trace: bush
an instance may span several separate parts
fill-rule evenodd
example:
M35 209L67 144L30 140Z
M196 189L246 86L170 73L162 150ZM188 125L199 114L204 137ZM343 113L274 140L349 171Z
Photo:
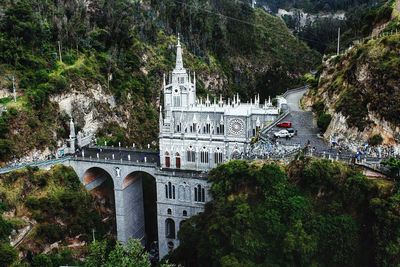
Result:
M11 265L17 258L17 251L12 247L8 244L0 244L0 267L6 267Z
M382 144L383 140L382 136L380 134L376 134L376 135L371 136L368 141L368 144L371 146L376 146Z
M326 113L322 113L318 118L317 123L318 127L322 130L321 131L325 132L329 125L331 121L332 117L331 115Z

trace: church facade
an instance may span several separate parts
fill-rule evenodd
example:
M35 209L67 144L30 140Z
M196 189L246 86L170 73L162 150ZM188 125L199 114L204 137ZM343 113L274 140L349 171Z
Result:
M181 225L186 219L203 211L205 203L211 200L209 193L210 185L207 181L207 171L231 159L238 158L249 151L252 138L256 136L258 130L276 119L280 112L279 108L273 106L270 100L266 101L262 104L258 95L248 103L243 103L238 95L225 101L222 97L211 99L207 96L203 99L196 96L196 75L185 69L183 65L182 48L178 38L176 57L176 64L174 70L163 78L163 88L164 108L160 107L159 134L160 170L164 175L158 175L157 180L158 237L160 258L179 245L177 234ZM168 172L175 175L165 175Z
M212 99L208 96L204 98L198 98L196 94L196 75L189 72L184 68L181 45L178 40L175 67L171 74L164 75L163 85L164 109L160 108L160 132L159 136L160 152L160 162L162 168L206 171L233 158L238 158L248 152L252 138L256 136L258 130L264 125L273 122L279 114L279 108L273 106L270 100L261 103L258 96L246 103L242 102L238 94L226 100L221 97Z

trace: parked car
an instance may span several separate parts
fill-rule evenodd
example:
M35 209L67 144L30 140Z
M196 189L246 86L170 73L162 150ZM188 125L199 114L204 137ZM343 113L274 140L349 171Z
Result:
M283 128L292 128L292 123L289 121L283 121L285 122L278 123L277 126Z
M279 131L274 133L274 135L276 138L280 138L289 137L290 135L288 131L286 130L281 130Z
M287 130L289 134L289 137L292 137L296 135L297 133L298 132L294 129L292 128L291 128L287 129Z

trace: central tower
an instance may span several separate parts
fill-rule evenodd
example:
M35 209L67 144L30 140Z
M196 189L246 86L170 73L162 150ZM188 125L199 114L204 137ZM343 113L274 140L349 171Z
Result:
M182 48L180 43L180 39L178 36L178 43L176 47L176 64L174 70L166 76L164 75L163 89L164 97L164 106L166 113L166 120L171 116L171 110L175 109L187 108L194 105L196 100L196 87L195 76L191 77L191 74L184 68L183 63Z

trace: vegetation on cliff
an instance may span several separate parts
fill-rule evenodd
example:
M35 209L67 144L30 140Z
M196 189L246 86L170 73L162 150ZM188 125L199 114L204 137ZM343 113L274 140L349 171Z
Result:
M104 127L99 133L112 144L121 142L125 145L150 143L157 138L157 109L163 72L170 71L173 67L176 39L170 36L180 31L185 46L185 65L199 74L198 92L203 95L206 89L214 92L218 90L226 95L238 91L244 98L258 91L263 96L276 94L297 83L300 74L312 68L318 56L290 33L283 22L260 10L253 10L246 4L225 0L217 2L202 0L181 3L177 1L41 1L24 0L12 1L7 0L0 3L0 85L3 90L12 90L11 76L15 76L19 96L16 103L7 98L0 100L8 109L0 125L0 160L5 161L12 159L11 154L18 158L35 148L40 149L48 147L52 150L58 145L54 142L67 137L67 115L59 112L58 107L49 100L53 96L70 93L86 93L100 85L106 93L115 97L117 108L99 107L99 112L94 119L104 122ZM77 129L84 127L84 119L78 119Z
M4 214L0 218L0 241L1 245L0 254L9 256L0 258L9 262L5 264L0 262L0 266L9 266L11 262L17 260L16 251L21 252L23 256L21 264L25 262L37 266L44 266L75 265L81 254L85 253L85 243L92 241L92 230L96 229L96 236L101 238L112 237L109 233L111 228L109 223L102 222L104 214L100 213L95 200L85 189L72 169L61 166L55 166L49 171L26 169L1 175L0 180L0 211ZM11 248L8 244L8 238L12 229L19 230L19 234L12 234L13 239L19 240L18 248ZM49 244L57 244L57 248L42 256L44 251L49 249ZM66 247L72 244L81 244L73 250ZM43 261L51 263L43 265Z
M180 245L170 256L173 261L189 266L361 266L394 266L399 264L398 254L400 234L399 194L390 182L370 180L358 172L340 163L323 160L307 159L292 162L287 168L286 173L276 164L249 164L242 161L232 161L213 170L210 174L212 201L206 205L205 212L186 221L179 232Z
M332 59L326 63L322 73L319 85L310 91L309 95L313 100L314 106L320 103L325 103L327 109L331 112L340 112L346 117L348 125L352 127L356 127L361 132L368 128L375 125L377 121L371 121L371 114L390 123L393 127L400 124L400 120L398 115L400 111L400 104L398 100L400 97L400 62L398 58L400 51L400 34L395 34L375 39L371 39L357 45L345 54L337 58Z

